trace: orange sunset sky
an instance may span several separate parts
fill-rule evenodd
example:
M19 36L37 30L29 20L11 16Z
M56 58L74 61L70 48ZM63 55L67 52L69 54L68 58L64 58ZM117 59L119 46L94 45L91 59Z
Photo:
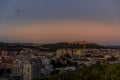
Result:
M89 42L94 42L99 44L108 45L120 45L120 0L0 0L0 42L12 42L37 43L66 42L81 41L85 40Z
M120 40L119 36L120 34L119 30L120 30L119 24L113 23L102 22L88 21L51 21L47 22L40 22L26 23L19 25L9 25L8 29L4 28L1 30L0 31L1 32L0 36L11 41L19 42L26 42L43 43L65 41L70 41L68 42L75 41L80 41L82 40L91 41L102 44L111 44L112 41L114 43L112 44L117 44ZM12 28L13 26L14 28L14 29Z

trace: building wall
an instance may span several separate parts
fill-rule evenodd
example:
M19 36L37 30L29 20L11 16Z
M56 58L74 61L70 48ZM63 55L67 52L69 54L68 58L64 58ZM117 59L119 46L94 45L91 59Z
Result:
M27 62L23 64L23 80L31 80L32 78L32 67L30 63L28 62Z

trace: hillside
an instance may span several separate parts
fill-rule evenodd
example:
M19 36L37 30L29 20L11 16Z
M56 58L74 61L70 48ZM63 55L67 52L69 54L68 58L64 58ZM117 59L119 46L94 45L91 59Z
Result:
M61 42L60 43L56 43L48 44L43 44L42 47L47 48L49 48L51 50L61 49L64 48L62 49L68 48L72 48L72 49L76 48L80 48L83 49L84 48L84 44L75 43ZM94 48L99 49L100 48L104 48L106 47L93 43L87 43L86 45L85 43L85 48L89 48L93 49Z

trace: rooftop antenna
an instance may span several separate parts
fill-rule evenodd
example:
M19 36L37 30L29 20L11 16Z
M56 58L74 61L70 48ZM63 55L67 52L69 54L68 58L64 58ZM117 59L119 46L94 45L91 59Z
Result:
M84 56L85 58L86 48L86 41L84 39L83 44Z

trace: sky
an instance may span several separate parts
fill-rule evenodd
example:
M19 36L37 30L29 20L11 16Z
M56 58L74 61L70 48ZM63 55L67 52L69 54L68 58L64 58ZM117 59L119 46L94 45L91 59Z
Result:
M119 38L120 32L120 8L120 1L118 0L0 0L0 41L7 42L28 42L39 43L60 42L65 42L80 41L84 40L101 44L110 45L120 45L120 36ZM18 10L21 12L17 13L17 11ZM19 16L15 15L19 14Z

